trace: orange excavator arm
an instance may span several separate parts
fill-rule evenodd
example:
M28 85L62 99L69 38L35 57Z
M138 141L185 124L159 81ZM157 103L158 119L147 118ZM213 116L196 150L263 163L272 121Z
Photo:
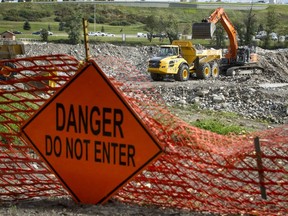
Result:
M232 23L228 17L228 16L224 10L223 8L217 8L211 15L208 19L208 22L214 23L215 24L220 21L221 24L225 30L227 34L230 41L230 45L228 49L229 51L227 54L226 58L230 58L235 59L237 55L238 44L237 39L237 32Z
M212 27L208 25L205 26L205 23L209 24L210 23L216 24L220 21L221 24L225 30L228 36L230 43L229 47L228 48L228 52L226 56L225 57L229 59L236 59L237 55L238 44L237 39L237 32L234 26L228 17L228 16L224 10L222 7L218 8L211 14L209 18L202 21L202 24L198 23L197 25L196 22L193 26L193 39L197 39L198 38L200 39L207 38L207 30L211 36L213 35L215 28Z

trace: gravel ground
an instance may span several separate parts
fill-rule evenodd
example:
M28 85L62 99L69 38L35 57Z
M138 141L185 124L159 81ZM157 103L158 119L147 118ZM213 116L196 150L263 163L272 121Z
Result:
M258 47L256 50L259 56L260 64L265 70L263 74L239 76L232 77L222 76L215 80L199 80L191 78L188 82L176 82L172 79L168 79L163 82L153 82L147 72L147 62L149 58L156 54L158 47L148 47L150 46L141 47L117 46L109 44L101 44L97 45L90 45L90 52L92 57L99 56L111 56L128 61L140 71L141 75L147 78L150 87L153 86L158 89L168 106L180 105L187 106L196 106L201 109L230 112L236 113L249 121L254 120L266 122L265 127L273 125L288 124L288 49L274 50L264 50ZM48 44L27 44L25 48L27 56L44 55L62 53L72 55L81 60L85 59L84 45ZM148 86L146 82L136 83L139 88ZM192 119L197 117L189 115Z
M168 209L150 206L140 206L125 204L112 200L104 205L87 205L77 204L69 198L62 198L44 199L38 200L26 201L17 203L13 203L8 205L2 205L0 209L0 215L6 216L19 216L17 215L26 216L32 216L36 215L45 216L57 216L61 215L70 216L84 216L88 215L99 216L165 216L216 216L219 214L206 213L204 212L200 213L188 211L183 211L175 209Z

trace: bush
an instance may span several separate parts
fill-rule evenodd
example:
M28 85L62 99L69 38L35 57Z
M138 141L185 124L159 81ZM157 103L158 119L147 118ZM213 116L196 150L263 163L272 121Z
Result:
M28 20L33 21L40 21L41 19L42 18L49 17L52 15L48 12L44 11L39 12L41 11L27 10L20 10L19 13L20 17L22 17Z
M103 16L96 15L96 23L101 24L103 24L107 22L107 19ZM88 20L89 23L94 23L94 17L92 16L93 17L89 17Z
M245 128L239 126L233 125L229 125L219 122L219 120L215 119L208 119L204 120L199 120L191 124L202 129L209 130L209 131L224 135L233 134L241 134L246 133L246 132Z
M61 22L61 18L59 17L55 17L54 20L56 22Z
M31 28L30 23L27 21L25 21L23 27L24 30L30 30Z
M17 10L11 9L4 13L3 18L4 20L11 21L22 21L26 20L33 21L39 21L42 19L40 18L50 17L51 15L49 12L43 11L27 10Z
M126 16L126 20L130 23L133 24L140 23L138 22L143 23L143 21L145 18L145 16L141 16L133 14L129 14Z
M7 12L3 13L3 20L10 21L24 21L27 20L19 16L19 14L17 10L8 10Z
M109 25L116 26L127 26L131 25L131 23L127 21L123 20L116 20L118 21L113 21L109 23Z

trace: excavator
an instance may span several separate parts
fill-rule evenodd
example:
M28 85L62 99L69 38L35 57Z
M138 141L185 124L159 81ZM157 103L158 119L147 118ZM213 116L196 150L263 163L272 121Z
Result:
M207 19L203 19L201 23L194 23L192 26L192 39L211 39L216 29L216 25L219 21L227 33L230 43L228 47L228 51L225 55L220 62L220 71L225 73L228 76L254 74L262 73L265 70L260 66L258 64L258 59L257 54L253 52L250 48L246 47L239 48L237 38L237 32L234 26L228 17L227 13L220 7L215 10Z

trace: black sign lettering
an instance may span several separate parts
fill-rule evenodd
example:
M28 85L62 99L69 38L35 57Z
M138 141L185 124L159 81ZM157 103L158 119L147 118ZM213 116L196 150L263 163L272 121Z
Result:
M51 156L53 153L56 157L60 157L62 152L62 145L61 140L59 136L56 136L53 140L52 137L50 135L46 135L45 138L45 153L47 156Z
M107 115L111 114L111 108L103 108L103 125L102 123L103 130L102 128L103 132L103 136L106 136L111 137L111 131L107 131L107 127L111 124L111 117L110 115L110 119Z
M60 103L56 103L56 130L60 131L64 130L65 124L65 110L64 105ZM59 117L61 116L62 118ZM61 120L63 121L60 121Z
M52 139L50 135L46 135L45 138L45 153L48 157L49 156L52 154L53 148L52 143L53 145L52 140Z
M115 109L114 112L114 128L113 132L115 138L117 136L116 133L116 128L118 128L121 138L125 137L123 136L123 132L121 126L123 122L123 118L124 119L122 110L118 109Z
M77 139L71 138L66 137L66 158L70 158L73 159L74 157L75 156L77 160L81 160L84 155L84 158L82 159L88 160L88 145L90 144L90 140L85 139L83 140L82 140L78 138Z
M117 154L116 150L118 146L118 144L113 142L112 144L111 142L112 150L113 160L113 164L116 164L116 154Z
M77 105L79 106L75 106L72 104L67 107L60 103L56 103L56 131L62 131L78 133L83 133L88 134L89 132L95 135L99 135L109 137L119 137L124 138L124 134L123 132L122 125L124 121L124 116L122 110L115 108L115 109L104 107L100 109L98 106L91 106L93 107Z
M71 105L70 106L67 122L67 132L69 132L69 128L72 127L74 128L74 132L76 132L77 134L76 120L74 109L74 107L75 106Z
M76 139L74 146L74 152L77 159L80 160L82 157L83 152L83 148L82 143L80 139Z
M110 145L102 145L103 151L103 157L102 155L103 159L103 163L105 163L107 161L108 164L110 164Z
M102 162L101 160L101 156L97 156L101 153L101 142L99 141L95 141L94 144L94 158L95 162Z
M79 133L82 133L82 125L83 127L84 131L87 135L88 131L88 106L85 106L85 111L82 110L82 106L79 105Z
M124 144L120 144L119 147L119 164L123 166L126 166L126 159L127 161L126 155L125 148L126 150L126 145Z
M94 161L98 163L106 163L114 165L127 166L131 166L135 167L136 166L134 158L135 154L136 156L136 151L134 146L133 145L121 144L113 142L107 142L95 141L94 144Z
M66 137L66 158L70 158L73 159L73 154L74 156L73 151L73 138L69 139L70 138Z
M136 152L135 151L135 147L132 145L128 145L127 154L128 159L127 160L127 165L130 166L130 161L133 165L133 167L135 167L135 163L134 158Z
M86 151L85 157L87 161L88 159L88 145L90 144L90 140L86 139L84 139L83 142L85 146L85 153Z
M62 145L61 140L59 136L56 136L54 139L54 152L56 157L60 157L60 156L62 152Z
M90 118L90 120L91 130L94 135L98 135L99 134L101 129L100 126L101 123L99 119L98 120L94 120L98 118L95 117L95 115L99 116L100 114L99 108L95 106L94 106L91 111ZM97 127L92 127L95 125Z

